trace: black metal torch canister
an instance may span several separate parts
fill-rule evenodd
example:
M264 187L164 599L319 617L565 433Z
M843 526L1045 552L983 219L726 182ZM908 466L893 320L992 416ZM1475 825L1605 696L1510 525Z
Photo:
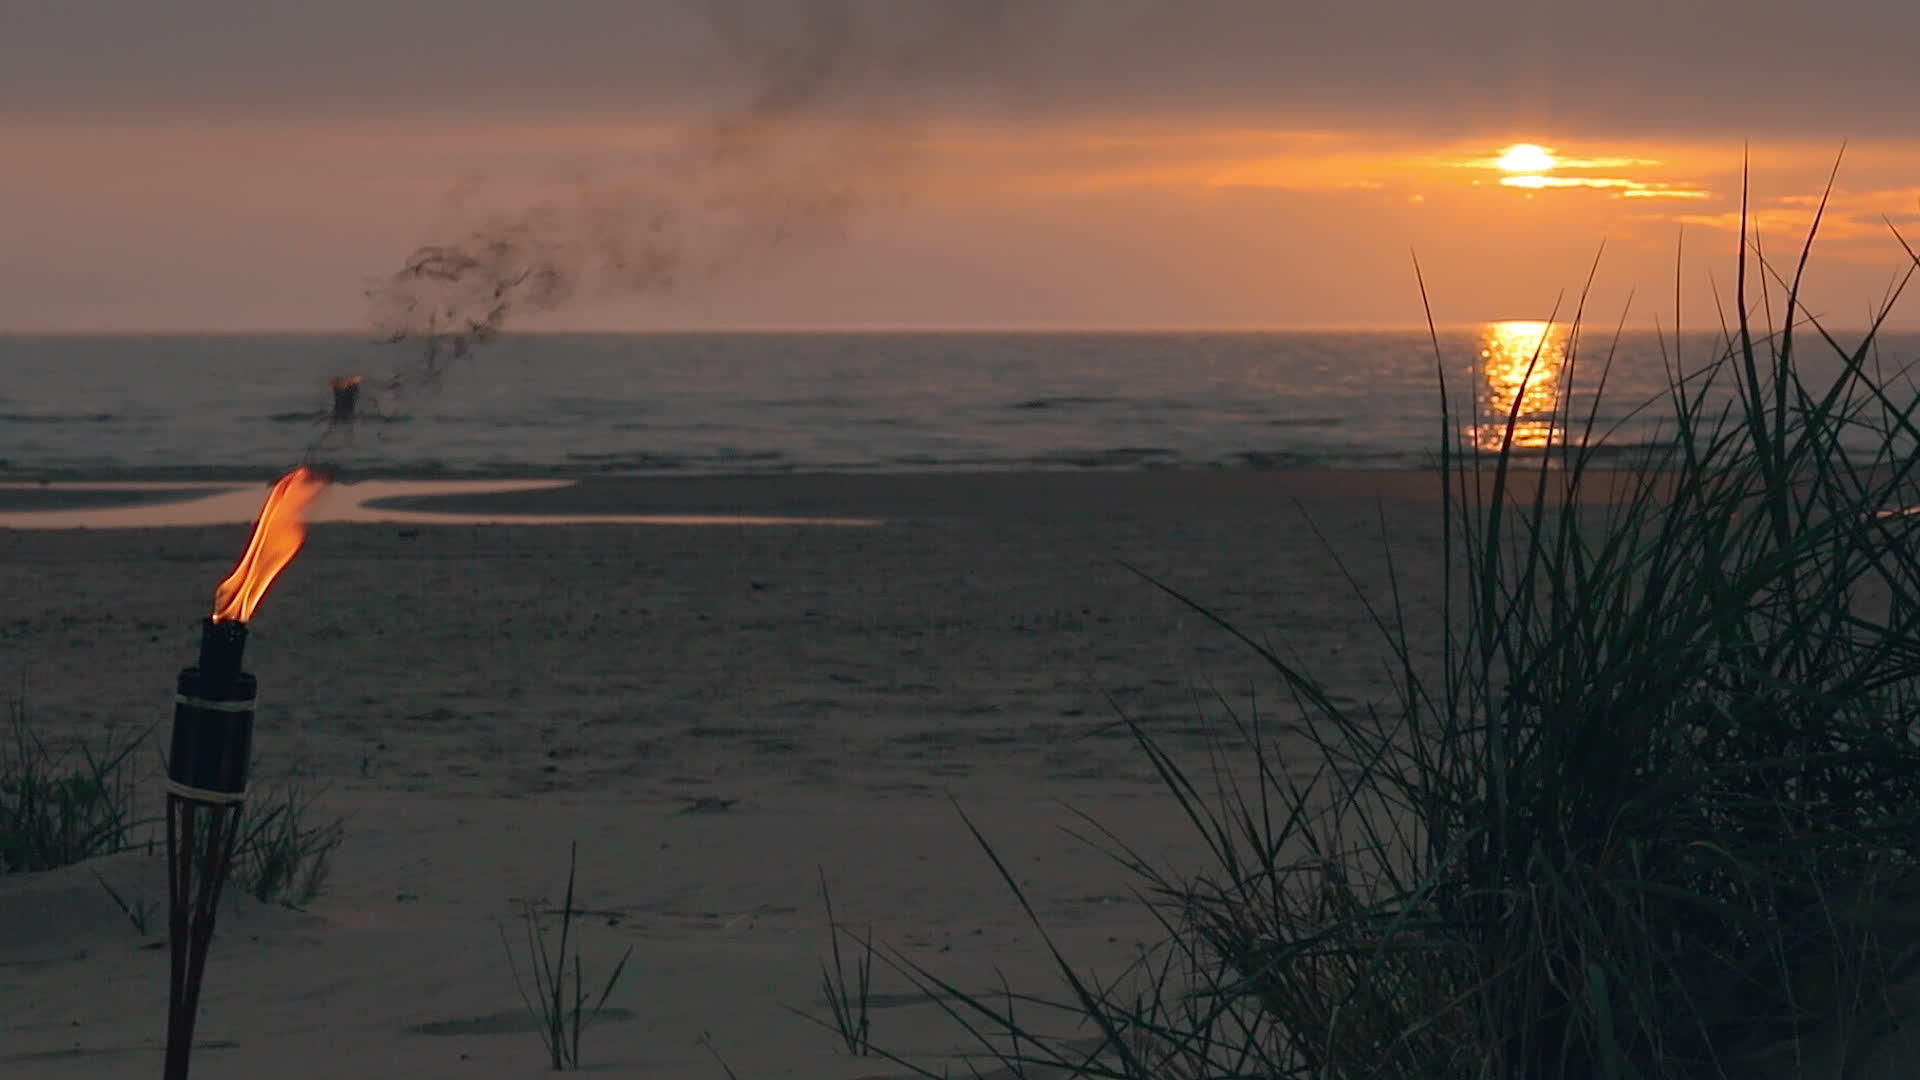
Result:
M248 780L256 689L255 677L240 670L247 634L244 622L205 620L198 664L179 671L167 780L171 973L165 1080L186 1080L203 974L222 889L232 862Z

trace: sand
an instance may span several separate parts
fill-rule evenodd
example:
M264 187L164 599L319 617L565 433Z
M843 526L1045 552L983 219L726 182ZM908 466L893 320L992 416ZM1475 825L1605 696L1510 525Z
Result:
M1275 680L1249 650L1121 565L1153 573L1309 665L1344 699L1380 699L1389 686L1378 637L1345 576L1377 602L1388 598L1384 531L1404 600L1417 614L1437 601L1440 532L1431 477L1395 474L1139 474L601 480L563 489L412 503L409 511L846 516L879 520L870 527L322 524L254 621L247 666L259 676L258 785L296 773L347 826L326 891L302 912L235 900L221 916L201 1012L195 1077L535 1077L547 1066L510 974L502 927L518 946L523 902L558 906L570 842L578 841L582 950L590 979L634 948L608 1017L584 1036L585 1062L618 1075L719 1080L714 1051L742 1078L905 1076L883 1058L854 1058L793 1009L824 1016L818 968L828 946L818 875L830 880L839 918L963 989L1065 994L1043 945L961 818L963 810L991 841L1075 965L1111 978L1159 931L1130 893L1139 881L1071 832L1091 816L1170 868L1202 866L1199 848L1115 713L1145 722L1198 770L1227 719L1221 700L1283 725L1289 713ZM160 726L141 756L147 812L159 810L159 757L175 670L191 661L209 591L236 559L244 527L0 532L0 677L24 689L38 729L66 737ZM0 879L0 1074L39 1079L158 1074L164 1032L166 949L135 929L97 882L164 903L164 859L137 850L50 874ZM875 975L874 1041L930 1067L966 1075L964 1031L883 963ZM1285 766L1308 771L1316 762L1293 744Z

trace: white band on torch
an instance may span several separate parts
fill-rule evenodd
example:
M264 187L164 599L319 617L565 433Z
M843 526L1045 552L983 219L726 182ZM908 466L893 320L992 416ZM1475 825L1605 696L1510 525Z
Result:
M176 703L203 710L238 713L255 711L255 699L250 699L231 701L222 701L192 697L176 694Z
M168 778L166 788L169 793L187 799L203 803L221 805L231 805L245 802L246 791L234 792L217 791L190 786Z

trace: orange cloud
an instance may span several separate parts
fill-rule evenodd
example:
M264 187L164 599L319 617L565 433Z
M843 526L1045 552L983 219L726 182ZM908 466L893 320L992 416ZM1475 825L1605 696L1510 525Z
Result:
M1585 188L1613 190L1621 197L1699 199L1709 198L1710 193L1703 189L1683 187L1618 178L1562 176L1527 174L1502 177L1499 183L1503 186L1536 190L1555 188Z
M1836 190L1829 195L1820 223L1820 235L1831 239L1881 238L1894 242L1889 225L1908 235L1908 242L1917 244L1913 234L1920 226L1920 186L1857 192ZM1822 198L1820 194L1797 194L1766 199L1764 205L1748 210L1749 227L1765 232L1790 232L1803 235L1811 225ZM1731 231L1741 228L1741 216L1737 209L1720 213L1682 215L1674 219L1684 224Z

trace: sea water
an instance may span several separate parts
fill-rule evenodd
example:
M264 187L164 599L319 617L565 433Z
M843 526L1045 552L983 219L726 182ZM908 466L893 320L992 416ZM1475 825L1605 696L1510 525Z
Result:
M271 471L308 457L372 473L461 476L956 470L1199 468L1429 468L1448 432L1441 409L1443 376L1454 439L1498 442L1510 416L1521 445L1574 438L1603 444L1605 453L1631 453L1670 438L1671 407L1659 400L1673 371L1697 368L1722 348L1714 335L1589 334L1569 354L1564 329L1536 323L1497 323L1442 332L1436 345L1422 332L1130 333L721 333L503 336L424 374L420 349L345 335L239 336L0 336L0 475L183 477ZM330 377L365 376L350 424L331 423ZM1920 335L1883 340L1874 357L1891 371L1920 354ZM1837 370L1817 341L1806 350L1815 379ZM1592 392L1604 368L1607 390L1596 407Z

